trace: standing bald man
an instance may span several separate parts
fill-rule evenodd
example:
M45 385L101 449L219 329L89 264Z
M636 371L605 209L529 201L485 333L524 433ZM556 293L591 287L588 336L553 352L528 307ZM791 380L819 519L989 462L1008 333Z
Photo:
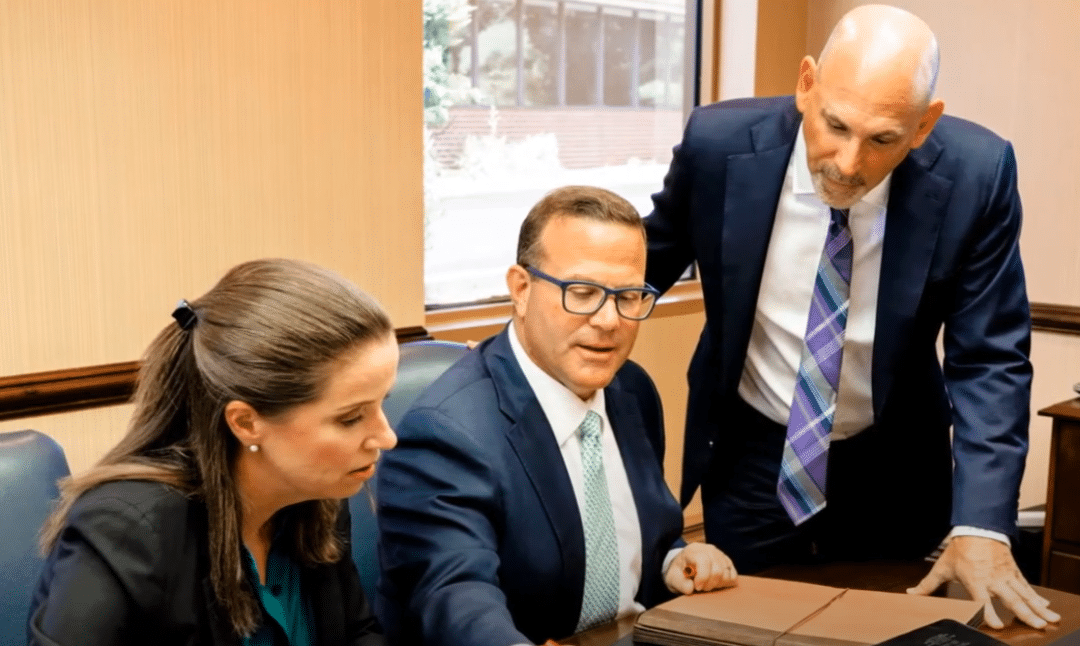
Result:
M925 556L947 536L949 543L930 574L911 592L927 594L947 579L960 580L986 607L988 624L1001 625L988 600L999 596L1024 621L1039 628L1059 618L1019 574L1010 550L1027 447L1030 389L1030 315L1018 245L1022 217L1012 145L977 124L943 115L944 102L933 98L938 66L936 37L919 17L893 7L869 5L854 9L839 21L817 62L809 55L801 61L795 96L727 101L694 110L648 223L647 283L666 291L692 262L698 262L707 320L689 369L690 391L681 495L683 505L702 489L706 534L746 574L780 563ZM935 348L942 333L944 363Z

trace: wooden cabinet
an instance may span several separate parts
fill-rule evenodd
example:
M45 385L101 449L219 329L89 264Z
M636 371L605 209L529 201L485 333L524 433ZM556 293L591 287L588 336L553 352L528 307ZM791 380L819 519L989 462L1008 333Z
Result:
M1038 412L1053 419L1048 485L1046 525L1043 548L1042 585L1048 587L1080 594L1080 398L1055 404Z

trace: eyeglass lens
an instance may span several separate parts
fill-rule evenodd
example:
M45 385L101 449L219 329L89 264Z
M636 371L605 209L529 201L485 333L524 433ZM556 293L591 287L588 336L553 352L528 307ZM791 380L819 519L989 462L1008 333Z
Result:
M585 283L571 283L565 286L564 295L564 306L567 311L576 314L591 314L599 310L606 299L607 293L599 287ZM646 290L629 289L620 291L614 295L617 309L622 316L633 319L646 317L651 311L654 298L652 293Z

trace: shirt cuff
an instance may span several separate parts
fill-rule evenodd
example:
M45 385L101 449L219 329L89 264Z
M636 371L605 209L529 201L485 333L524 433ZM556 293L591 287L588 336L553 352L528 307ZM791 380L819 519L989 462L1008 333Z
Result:
M686 546L670 549L663 562L661 572L661 577L663 577L666 573L670 564L675 557L684 550Z
M959 536L975 536L993 539L1011 547L1011 542L1008 536L1000 532L969 526L960 525L953 527L945 540L946 544L954 537Z

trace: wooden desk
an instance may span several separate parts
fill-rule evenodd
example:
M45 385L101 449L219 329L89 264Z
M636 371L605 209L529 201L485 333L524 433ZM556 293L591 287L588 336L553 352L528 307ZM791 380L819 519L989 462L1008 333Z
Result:
M559 641L560 646L632 646L632 630L636 621L636 616L629 616L614 622L608 623L577 634L570 638Z
M767 570L760 575L834 586L902 593L919 582L930 570L932 562L909 562L838 563L815 566L784 566ZM1080 631L1080 596L1056 590L1034 586L1037 592L1049 600L1052 608L1062 616L1061 622L1041 631L1027 626L1016 620L1014 614L996 602L995 607L999 616L1007 625L1003 630L994 630L984 627L979 629L995 638L1014 646L1043 646ZM970 599L965 589L959 583L950 583L938 592L942 596Z
M1055 404L1042 410L1038 414L1053 418L1046 512L1047 513L1042 556L1042 584L1048 587L1080 594L1080 398Z
M914 585L929 571L931 564L927 562L874 562L870 563L838 563L810 566L787 566L772 568L758 575L840 587L897 592L902 592ZM1061 622L1042 631L1024 626L1014 619L1012 613L998 606L999 616L1008 624L1001 632L984 628L984 632L1012 646L1045 646L1074 633L1080 633L1080 596L1036 586L1036 590L1050 601L1053 609L1063 616ZM580 633L559 643L568 646L634 646L631 636L635 618L630 617ZM943 596L970 598L959 584L951 584L941 592Z

